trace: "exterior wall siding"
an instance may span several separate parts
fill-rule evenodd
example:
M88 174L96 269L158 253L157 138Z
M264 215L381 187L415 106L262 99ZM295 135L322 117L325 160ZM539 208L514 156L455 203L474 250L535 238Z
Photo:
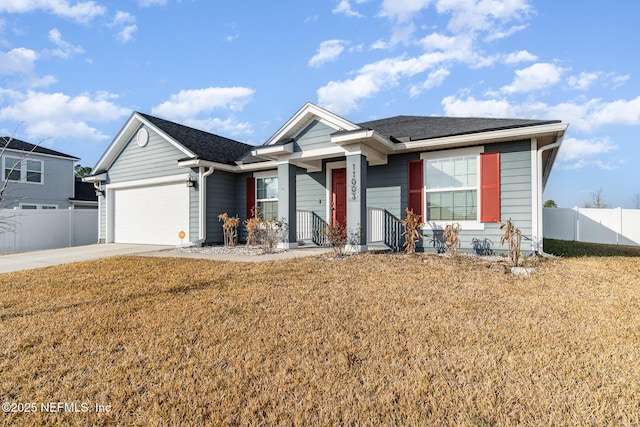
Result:
M320 216L323 220L327 221L326 214L327 209L326 190L326 171L307 173L306 170L299 168L296 179L297 185L296 202L297 210L304 210L311 211Z
M3 208L10 208L17 207L22 203L56 205L60 209L68 209L71 205L69 198L74 197L74 177L73 160L69 159L57 158L45 156L40 156L36 153L32 153L28 155L27 160L37 160L42 161L43 173L42 179L44 183L32 183L10 182L4 195L1 206ZM12 152L6 152L6 156L23 158L26 153ZM0 167L4 168L4 159L0 159Z
M411 160L415 160L419 159L419 153L407 153L388 157L388 164L377 166L369 166L367 173L368 186L367 187L367 207L385 209L398 219L404 217L404 210L407 205L408 189L408 169L407 162Z
M218 220L218 215L226 212L230 217L237 216L241 219L238 229L239 238L244 232L243 222L245 218L238 210L239 205L237 201L240 195L236 190L237 185L240 180L238 176L232 173L217 170L207 178L207 189L206 193L207 205L206 213L207 223L206 244L222 244L224 241L222 222Z
M315 120L297 136L294 142L294 151L304 151L330 147L334 146L330 140L330 135L335 132L335 129L316 120Z

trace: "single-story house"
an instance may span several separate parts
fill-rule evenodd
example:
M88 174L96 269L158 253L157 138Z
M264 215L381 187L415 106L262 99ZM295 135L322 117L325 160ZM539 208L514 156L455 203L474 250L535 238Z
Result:
M86 183L76 180L74 176L74 162L79 161L77 157L7 136L0 138L0 147L2 154L0 161L2 168L2 184L6 184L6 189L0 202L0 209L15 208L34 210L80 208L97 208L97 198L92 188L93 194L86 194Z
M223 242L220 212L246 219L257 206L264 215L284 220L289 226L283 246L293 249L300 244L313 244L317 224L340 222L357 237L351 248L362 252L373 244L398 245L398 219L403 218L407 207L422 216L426 224L423 228L424 239L419 246L424 250L435 250L445 224L460 223L462 249L499 249L501 233L497 221L511 219L524 235L522 250L529 253L542 250L542 194L568 124L555 120L398 116L361 123L354 123L308 102L286 122L262 146L254 146L137 112L131 116L85 180L93 183L99 193L99 235L101 241L160 244L214 244Z

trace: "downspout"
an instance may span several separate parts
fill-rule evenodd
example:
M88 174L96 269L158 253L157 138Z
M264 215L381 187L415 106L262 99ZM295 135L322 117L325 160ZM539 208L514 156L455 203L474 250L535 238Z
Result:
M538 212L538 215L536 227L536 234L538 238L538 241L536 245L536 252L543 257L549 257L551 254L546 254L543 250L543 238L542 234L543 228L543 211L542 207L543 181L544 171L542 167L542 153L549 150L556 149L562 144L563 137L560 137L557 141L541 148L537 152L538 156L537 161L540 172L538 175L538 181L537 185L538 189L537 204L536 208Z
M205 166L199 167L200 180L198 188L199 192L199 205L200 209L199 214L199 231L198 240L192 243L192 245L197 246L201 246L205 242L206 238L206 187L207 177L211 175L215 170L213 166L208 167L204 172Z

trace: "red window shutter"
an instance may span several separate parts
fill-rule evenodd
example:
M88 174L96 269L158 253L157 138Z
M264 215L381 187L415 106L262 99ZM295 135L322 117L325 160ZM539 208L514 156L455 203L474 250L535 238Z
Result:
M500 221L500 153L482 153L480 156L480 186L481 196L480 194L481 203L480 212L481 222L493 222Z
M421 215L423 222L425 219L423 213L424 189L423 166L423 160L413 160L408 162L408 207L415 214Z
M256 199L256 182L254 177L248 177L246 180L246 217L249 218L253 217L255 213Z

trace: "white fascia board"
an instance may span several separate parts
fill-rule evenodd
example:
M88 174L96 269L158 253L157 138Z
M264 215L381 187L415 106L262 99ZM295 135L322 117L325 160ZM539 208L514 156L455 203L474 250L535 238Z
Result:
M279 129L265 142L264 146L272 145L277 142L288 136L294 136L290 133L295 133L314 119L316 119L329 126L337 130L355 130L360 127L347 120L311 103L307 103L299 110Z
M272 158L276 157L280 155L285 155L290 154L294 152L294 146L293 141L285 144L279 145L263 146L257 147L251 151L252 156L267 158Z
M97 175L87 176L82 178L83 183L84 182L92 182L94 183L102 181L106 181L109 175L105 172Z
M187 149L182 145L154 125L136 112L135 111L119 132L93 169L97 171L102 171L108 169L120 153L126 144L130 141L134 134L139 128L142 123L150 128L159 135L177 148L188 157L196 157L196 154Z
M554 123L549 124L508 129L484 132L421 140L395 144L395 150L399 152L403 152L444 148L462 146L468 144L485 144L518 139L528 139L539 136L547 135L555 133L562 136L569 125L566 123Z
M396 149L396 144L391 142L381 135L373 130L369 129L361 129L363 130L331 136L331 142L343 146L359 143L366 145L384 154L392 154Z
M200 167L214 168L216 170L239 173L242 172L272 169L278 165L275 161L236 165L231 165L199 159L188 159L178 162L178 166L187 168Z
M120 189L124 188L141 187L153 185L160 185L179 182L185 181L185 185L190 176L187 172L184 174L175 175L153 178L149 178L131 181L127 181L105 185L105 189L108 190Z

